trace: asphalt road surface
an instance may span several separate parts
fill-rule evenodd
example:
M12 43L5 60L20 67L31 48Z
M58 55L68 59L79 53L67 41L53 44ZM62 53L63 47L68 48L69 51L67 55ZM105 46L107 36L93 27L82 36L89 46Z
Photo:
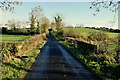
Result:
M56 78L61 80L65 79L66 80L71 80L69 79L76 80L86 79L93 80L98 80L98 79L95 74L94 74L87 69L82 63L79 63L81 62L77 60L71 55L70 55L69 51L67 51L64 47L59 44L52 34L50 34L47 42L43 48L41 52L38 56L34 64L33 64L31 69L25 77L25 79L39 79L39 80L43 79L47 79L51 80L52 78Z

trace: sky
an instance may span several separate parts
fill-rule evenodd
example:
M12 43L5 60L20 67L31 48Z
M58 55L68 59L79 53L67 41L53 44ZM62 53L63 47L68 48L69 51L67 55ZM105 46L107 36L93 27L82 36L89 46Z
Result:
M72 2L72 0L66 0L66 2L54 2L54 0L49 0L51 1L44 0L47 2L41 2L43 1L40 2L36 0L33 3L32 0L30 1L32 2L27 2L28 1L26 0L27 1L22 3L22 5L16 6L15 7L14 11L13 13L9 12L4 12L0 11L0 24L2 24L6 22L8 20L12 19L16 19L22 21L29 21L29 14L34 7L41 6L41 7L43 10L44 14L50 21L54 21L54 16L57 14L61 14L63 19L63 22L67 25L72 25L81 24L85 26L102 27L106 27L111 28L118 29L118 14L116 14L115 22L114 26L110 26L111 24L112 23L108 23L113 20L114 13L109 11L110 10L105 9L101 9L101 11L97 14L99 15L94 16L92 15L96 12L95 11L94 9L89 9L90 5L91 7L91 2L86 0L83 3L82 1L80 2L76 0L74 1L76 2Z

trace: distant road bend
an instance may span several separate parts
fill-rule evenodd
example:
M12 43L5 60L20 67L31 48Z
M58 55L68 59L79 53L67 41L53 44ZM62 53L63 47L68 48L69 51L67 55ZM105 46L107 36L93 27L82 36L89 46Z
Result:
M31 69L25 77L25 79L30 79L32 80L34 78L39 80L44 79L58 78L59 80L61 77L61 80L64 79L68 80L69 79L78 80L85 79L94 80L98 80L98 77L87 69L86 67L72 56L70 55L69 51L68 51L63 47L59 44L52 34L50 32L49 37L49 38L47 42L43 48L41 52L38 56L34 64L33 64Z

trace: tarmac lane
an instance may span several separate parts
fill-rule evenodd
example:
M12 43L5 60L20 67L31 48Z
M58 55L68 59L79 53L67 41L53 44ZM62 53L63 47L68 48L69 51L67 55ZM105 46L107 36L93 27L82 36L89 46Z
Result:
M90 79L88 80L99 80L97 76L94 74L81 63L75 59L72 55L70 55L69 51L66 50L63 46L59 44L52 34L50 33L47 43L46 43L41 52L38 56L34 64L33 64L31 69L25 77L25 79L32 80L32 79L43 80L59 79L61 80L65 79L63 80L82 80L82 79L86 80Z

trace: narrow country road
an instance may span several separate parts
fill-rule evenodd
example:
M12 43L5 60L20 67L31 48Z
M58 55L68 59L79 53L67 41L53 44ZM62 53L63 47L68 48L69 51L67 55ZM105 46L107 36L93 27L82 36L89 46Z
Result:
M87 79L94 80L98 80L98 78L94 75L96 74L94 74L87 69L86 68L83 64L78 61L72 56L70 54L66 49L59 44L52 34L51 35L50 33L49 38L47 42L43 48L41 52L38 56L35 63L33 65L31 69L25 77L25 79L30 79L32 80L34 78L39 80L44 79L49 79L51 80L51 78L57 78L62 80L63 79L67 79L65 80L71 79L76 80Z

